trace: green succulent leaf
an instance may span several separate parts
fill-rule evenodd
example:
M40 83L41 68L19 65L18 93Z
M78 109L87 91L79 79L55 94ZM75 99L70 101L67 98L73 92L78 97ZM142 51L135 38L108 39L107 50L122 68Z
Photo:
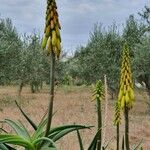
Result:
M0 149L5 150L9 150L4 144L0 144Z
M18 123L8 119L6 119L5 122L12 127L17 134L23 138L29 141L31 140L30 136L28 132L24 126L20 123Z
M98 130L91 143L88 149L89 150L96 150L97 140L99 133L101 129L99 130Z
M55 133L54 130L50 133L52 133L54 134L50 134L48 137L52 139L53 139L54 142L58 140L67 134L74 131L82 129L87 129L88 127L88 129L93 126L89 126L75 125L66 125L68 126L64 126L56 128L55 129Z
M77 134L79 143L80 149L80 150L84 150L82 139L80 133L78 129L77 130Z
M55 142L59 140L61 138L67 134L76 130L85 129L89 129L94 126L90 126L76 125L64 125L66 126L61 126L51 129L51 131L49 133L48 138L54 141ZM50 143L44 142L44 145L50 146L52 146L48 144Z
M37 130L37 126L28 116L19 105L16 100L15 102L18 108L23 115L33 128L35 130Z
M32 143L35 145L42 141L47 141L51 146L52 144L52 147L56 148L56 146L53 140L50 139L46 137L42 137L42 138L37 139Z
M76 130L75 128L70 128L72 129L68 129L61 131L52 138L55 142L66 135L67 134Z
M33 140L38 139L40 137L44 136L44 128L47 123L47 119L47 118L43 120L45 121L41 121L37 128L37 129L34 133L32 137Z
M34 150L34 146L29 142L31 141L28 141L17 135L0 135L0 144L11 144L26 147L24 148L28 148L32 150L33 148Z
M56 128L51 128L50 133L49 131L49 135L51 135L53 133L61 131L66 129L73 128L77 128L75 129L82 128L89 128L89 129L94 126L90 126L76 125L63 125L65 126L54 127Z

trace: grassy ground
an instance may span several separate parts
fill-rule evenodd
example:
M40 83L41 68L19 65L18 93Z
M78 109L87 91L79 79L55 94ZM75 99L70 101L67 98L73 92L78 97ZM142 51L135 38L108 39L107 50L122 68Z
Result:
M64 86L62 87L57 87L55 92L56 94L54 106L54 111L57 111L53 119L53 126L65 124L71 124L75 123L77 124L92 125L96 125L96 111L95 102L91 102L91 88L83 86L79 87L72 87ZM17 87L10 86L8 87L0 87L0 120L4 120L5 118L9 118L25 122L24 118L21 115L15 105L14 101L17 100L22 107L31 117L35 122L39 122L45 112L47 108L49 95L48 94L48 88L44 86L43 90L35 94L31 94L30 89L27 87L23 88L21 99L18 99L17 94ZM145 91L140 92L139 90L136 94L136 100L134 108L130 111L130 140L132 145L136 144L143 138L143 145L144 150L150 150L150 110L149 99ZM113 113L114 115L113 107L114 101L110 99L108 106L107 119L105 128L106 132L106 136L105 141L112 139L112 141L108 149L111 150L115 150L115 128L113 125ZM59 150L78 150L78 143L76 134L70 134L61 140L58 144ZM85 150L88 146L96 131L94 127L92 130L85 130L81 132L83 139ZM121 137L123 133L123 123L122 121ZM33 130L29 127L29 123L25 125L30 129L28 130Z

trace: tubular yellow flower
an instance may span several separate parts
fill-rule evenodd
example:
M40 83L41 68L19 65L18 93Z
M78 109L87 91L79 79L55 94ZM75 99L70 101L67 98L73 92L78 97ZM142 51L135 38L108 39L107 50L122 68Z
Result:
M130 63L129 48L127 44L128 43L125 43L123 49L123 57L121 69L120 86L118 97L118 101L120 102L121 108L124 108L125 104L126 104L126 105L129 109L132 108L133 103L134 99L134 95L133 86L132 77Z
M47 4L46 19L44 34L45 34L42 42L42 48L45 49L46 49L48 54L52 51L53 51L56 57L59 58L61 50L61 40L60 31L59 31L61 28L58 18L57 8L55 0L47 0Z

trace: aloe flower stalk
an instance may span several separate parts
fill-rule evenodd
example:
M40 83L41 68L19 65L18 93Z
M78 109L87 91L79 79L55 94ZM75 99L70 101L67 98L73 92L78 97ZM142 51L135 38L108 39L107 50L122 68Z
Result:
M101 102L104 97L104 90L103 85L101 80L97 81L95 88L93 92L93 100L96 100L97 102L97 108L98 122L98 131L97 146L97 150L101 150L102 144L102 115Z
M121 70L120 87L118 97L118 110L116 111L116 119L119 119L120 122L119 115L117 118L117 111L119 112L120 107L124 110L125 122L125 141L126 149L129 150L130 150L129 145L129 110L133 107L134 97L133 83L132 79L131 68L130 61L129 48L127 43L125 43L123 47L123 56ZM118 123L117 121L115 122Z
M121 70L120 87L118 98L119 103L120 102L122 110L123 108L124 110L125 106L129 109L132 108L134 99L134 95L133 86L132 78L131 69L130 63L129 48L127 44L128 43L125 43L123 49L123 57Z
M45 49L46 49L47 53L50 54L51 58L51 62L50 79L50 98L48 112L48 117L47 126L46 130L45 135L47 138L50 129L51 127L52 118L53 114L53 110L54 92L54 87L55 73L54 75L55 69L55 61L56 57L59 58L61 50L61 45L60 28L61 30L60 24L58 18L57 8L55 0L47 0L47 1L46 20L44 33L44 37L42 43L42 48Z
M57 6L55 0L47 0L47 5L46 16L46 20L44 33L44 37L42 43L42 48L47 50L47 52L49 55L52 51L54 53L57 58L59 58L61 50L61 40L60 31L61 27L58 19Z

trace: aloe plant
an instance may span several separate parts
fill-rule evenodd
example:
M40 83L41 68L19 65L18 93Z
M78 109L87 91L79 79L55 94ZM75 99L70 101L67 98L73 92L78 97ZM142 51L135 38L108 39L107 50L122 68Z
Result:
M47 148L53 148L57 149L56 146L56 144L54 143L67 134L73 131L81 129L90 128L85 126L79 125L68 125L52 128L49 132L48 137L44 137L44 132L45 132L44 128L46 124L47 120L42 121L38 126L36 131L31 135L30 134L21 122L15 122L11 120L7 119L5 121L16 133L15 135L9 134L1 134L0 137L0 147L4 147L8 149L9 149L10 146L6 145L7 144L16 145L24 147L25 149L32 150L38 150L40 144L44 139L45 143L40 149ZM14 147L13 149L15 149Z
M46 138L45 136L45 129L47 122L47 118L43 117L39 125L36 125L28 116L22 109L17 103L17 105L18 107L21 112L28 122L33 128L35 133L31 134L30 133L20 121L16 122L12 120L8 119L5 119L4 123L8 124L14 131L17 134L10 134L8 133L0 134L0 148L4 150L16 150L16 148L14 148L14 145L20 146L25 148L27 150L57 150L57 148L55 142L59 140L59 139L63 137L67 134L74 131L82 129L88 129L92 126L74 125L67 125L55 127L50 129ZM12 145L13 147L9 146ZM43 143L42 145L40 144ZM44 140L44 144L43 142Z

